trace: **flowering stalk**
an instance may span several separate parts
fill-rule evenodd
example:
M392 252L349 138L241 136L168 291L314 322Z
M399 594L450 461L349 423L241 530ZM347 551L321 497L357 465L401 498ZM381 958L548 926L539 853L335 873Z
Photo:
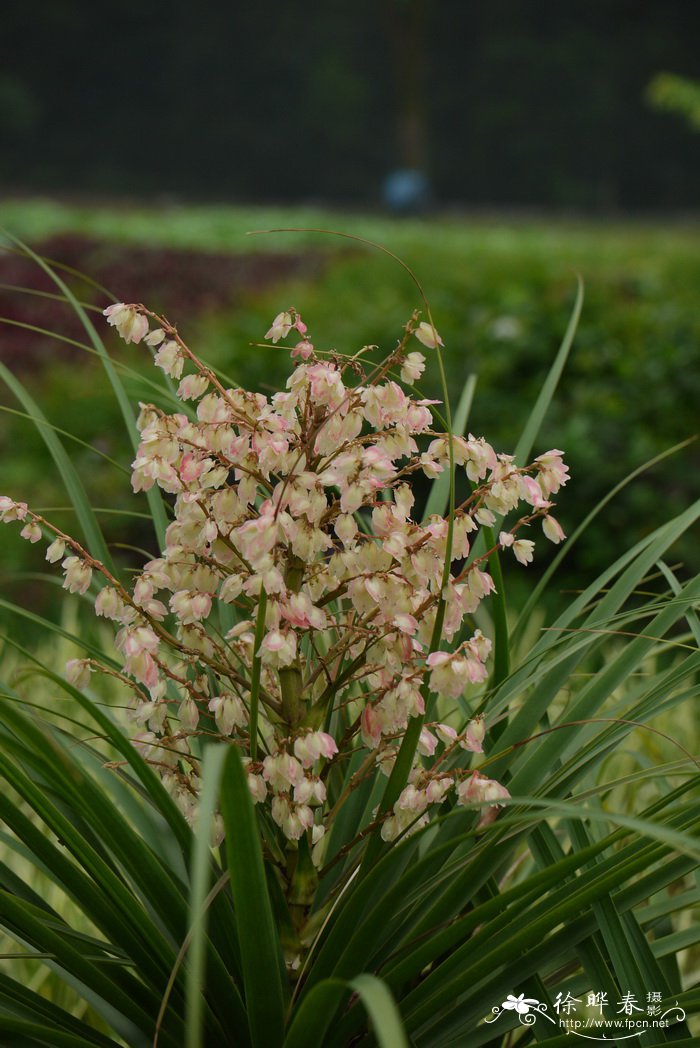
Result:
M131 472L134 492L160 488L174 503L162 554L147 562L128 589L80 545L20 502L0 497L0 520L22 522L22 536L33 543L52 533L47 559L62 562L66 589L85 594L99 575L107 582L95 598L95 612L117 623L116 645L123 662L121 677L134 690L135 743L158 770L188 821L197 817L201 739L214 737L241 748L253 801L265 805L281 836L269 855L284 888L301 950L314 868L330 868L347 849L328 855L326 832L358 785L376 769L389 777L401 751L410 768L374 817L385 842L421 826L451 793L460 804L485 804L479 825L486 828L507 796L506 789L470 766L472 755L482 753L486 726L479 718L462 723L456 699L485 682L491 642L477 629L465 638L464 627L495 587L485 562L497 550L509 550L522 565L531 562L535 543L521 534L538 520L553 543L565 537L551 513L552 497L569 478L559 450L548 452L521 468L482 439L435 430L434 401L413 396L410 389L425 370L425 355L410 348L413 337L438 355L441 340L433 324L412 316L396 349L374 368L357 352L352 358L317 350L300 315L292 308L277 315L265 337L274 343L292 337L293 368L285 389L271 396L225 387L183 342L174 325L140 305L117 304L104 312L124 339L151 347L157 366L179 383L177 397L196 404L196 419L142 403L138 424L141 439ZM474 490L457 508L452 485L449 517L432 516L421 525L412 518L415 497L408 481L416 472L432 480L446 470L464 470ZM490 529L497 517L510 519L483 555L469 558L480 528ZM75 686L86 687L98 663L73 659L67 671ZM359 771L344 781L341 762L364 750ZM232 608L236 622L221 637L218 610ZM359 840L374 828L375 821L359 829Z

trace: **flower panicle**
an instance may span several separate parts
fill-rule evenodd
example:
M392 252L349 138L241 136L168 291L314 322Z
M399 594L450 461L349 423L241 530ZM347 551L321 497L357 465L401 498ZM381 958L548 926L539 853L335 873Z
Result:
M491 642L478 630L456 644L477 608L495 589L484 555L471 554L480 529L504 521L496 545L525 566L533 560L535 541L523 536L538 519L548 540L558 544L565 534L551 513L552 498L569 479L562 453L554 448L523 468L474 434L450 436L435 429L434 401L412 393L427 364L424 354L409 347L413 336L429 351L444 344L432 323L411 318L404 337L381 365L319 352L299 312L292 307L276 315L265 337L274 345L291 337L292 370L283 389L270 396L225 386L187 346L171 323L138 304L116 303L103 313L126 343L142 343L152 351L155 365L176 381L183 410L170 413L143 403L138 418L139 440L130 480L134 493L158 488L172 499L174 512L161 553L146 563L127 589L88 552L18 500L0 496L0 521L20 521L22 537L33 543L50 536L46 559L61 566L67 591L94 596L95 614L114 622L123 678L133 690L134 744L154 763L188 820L196 817L200 771L190 743L199 736L215 736L241 747L253 801L268 805L272 818L289 842L308 834L316 863L322 861L325 832L339 805L328 801L328 768L362 746L377 769L388 775L411 718L424 717L427 694L437 696L446 721L423 727L410 780L381 826L387 841L420 826L452 790L459 804L481 804L484 829L507 799L507 790L469 766L469 754L482 754L487 730L481 717L455 728L460 716L457 698L477 691L486 679ZM451 548L452 571L444 586L449 521L437 514L421 521L415 512L414 477L434 479L452 467L468 479L472 493L455 512ZM95 671L113 672L90 659L72 659L65 672L73 687L89 687ZM442 648L430 651L438 608L445 601ZM236 619L223 635L219 627L224 606ZM265 743L262 761L250 739L252 732ZM252 681L256 680L256 711L252 711Z

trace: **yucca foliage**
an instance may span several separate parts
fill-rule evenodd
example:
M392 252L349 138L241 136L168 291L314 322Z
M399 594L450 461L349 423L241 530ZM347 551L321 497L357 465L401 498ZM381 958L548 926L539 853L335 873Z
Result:
M512 458L473 468L457 491L460 449L489 456L467 433L475 380L470 377L451 417L448 392L433 413L448 435L417 451L433 484L426 506L411 509L405 479L386 472L385 484L347 494L341 474L323 474L344 502L337 549L309 553L318 577L342 548L389 546L389 564L375 563L376 578L398 575L405 547L386 523L387 507L402 504L404 537L443 556L421 619L397 591L375 591L380 612L354 605L342 585L316 601L332 626L303 601L303 565L292 520L282 541L290 558L281 592L263 541L277 524L257 487L229 540L246 564L226 571L227 601L202 586L172 584L167 608L150 584L162 549L189 544L203 563L227 564L218 534L183 512L183 492L169 473L152 477L143 434L174 411L191 446L197 415L183 408L172 383L189 352L174 328L142 307L113 307L110 318L136 342L150 337L167 379L150 385L140 433L118 360L110 359L94 321L56 269L36 258L84 323L87 349L101 357L134 443L136 483L153 519L152 564L132 573L116 561L59 434L17 380L2 367L2 378L40 428L75 511L76 531L69 537L32 510L3 503L6 518L19 517L30 542L46 539L83 607L77 619L42 623L55 642L29 652L12 641L14 674L3 683L0 749L2 844L0 855L0 922L5 934L5 969L0 978L0 1028L3 1045L299 1048L381 1044L387 1048L571 1043L565 1028L514 1002L530 1000L552 1017L568 994L585 1016L588 994L606 995L612 1017L627 995L646 1011L650 1000L674 1021L635 1037L641 1045L694 1044L692 1017L700 1000L693 963L700 930L689 918L699 900L700 818L693 739L677 729L698 693L700 578L687 579L672 561L674 543L700 516L700 502L626 550L622 536L610 536L610 568L575 594L551 623L541 619L541 598L567 551L604 504L580 522L520 609L507 606L505 560L530 560L526 529L543 518L550 538L560 539L542 473L561 460L534 457L540 427L571 348L583 297L579 287L569 329ZM410 320L386 370L416 382L421 363L407 341L416 334L439 364L440 342L429 312ZM233 397L232 410L245 410L225 379L198 362L181 395ZM388 671L405 678L407 666L423 666L403 715L387 713ZM299 374L315 351L295 310L278 315L268 335L276 340L298 330ZM382 622L383 663L364 676L357 630ZM483 591L457 622L450 594L473 571ZM207 448L208 464L172 452L180 475L197 481L219 468ZM515 483L532 497L513 522L502 485ZM115 647L90 614L94 602L122 628ZM315 372L331 416L352 394L328 392L328 371ZM68 642L75 646L67 677L50 653ZM352 365L357 384L374 381L357 355ZM142 632L140 647L129 642L136 630L152 629L168 656ZM217 491L229 484L228 467L210 486ZM38 615L16 606L12 611L38 624ZM355 438L339 431L338 448Z

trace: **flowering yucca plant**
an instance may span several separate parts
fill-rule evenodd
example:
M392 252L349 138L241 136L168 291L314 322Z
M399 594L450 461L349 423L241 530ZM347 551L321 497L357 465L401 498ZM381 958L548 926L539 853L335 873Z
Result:
M9 935L45 959L91 1012L61 1007L0 978L0 1028L23 1044L337 1046L356 1044L414 1045L500 1044L521 1013L508 1004L500 1033L485 1021L503 998L538 1004L565 992L647 990L690 1004L686 985L657 960L639 902L680 883L697 864L700 813L683 749L676 787L645 793L642 817L602 809L596 799L615 782L599 775L601 763L639 725L697 691L697 652L669 658L663 638L687 617L691 640L700 581L679 582L664 564L671 597L639 601L638 586L700 510L697 506L624 555L537 639L526 630L547 574L512 630L504 605L499 554L526 565L533 559L535 525L556 545L564 538L551 501L569 476L558 449L532 457L530 449L573 337L580 295L572 325L515 454L496 453L482 437L465 436L467 396L452 422L448 404L414 394L430 354L441 371L441 341L431 318L412 315L395 347L380 361L369 346L347 354L319 349L295 308L278 314L265 338L290 344L293 366L285 389L269 397L232 387L192 352L171 322L140 305L114 304L104 314L124 339L150 348L169 385L140 410L131 486L149 497L162 547L127 580L108 559L86 503L80 502L85 540L73 538L23 502L4 495L0 514L63 569L63 585L115 624L114 650L100 650L88 626L65 675L40 669L84 709L112 750L111 760L87 738L76 751L66 730L23 713L10 687L0 742L0 772L12 790L0 807L20 854L53 878L71 903L66 914L53 911L7 867L1 868L0 919ZM90 697L101 674L116 688L129 712L117 722ZM98 333L65 284L52 274L109 367ZM434 482L426 509L417 506L412 481L417 475ZM658 656L658 668L632 687L629 676ZM629 638L622 648L602 648L616 632ZM68 484L78 481L57 451Z
M95 612L120 624L115 643L124 661L119 677L134 695L137 746L159 772L189 823L195 823L201 784L199 744L209 739L229 739L243 757L252 798L265 806L285 839L269 854L291 906L300 856L311 855L317 868L334 859L326 837L345 804L375 767L389 777L402 746L410 764L409 781L391 806L383 805L375 820L385 841L423 825L452 791L459 803L489 802L479 824L491 822L508 790L475 769L463 753L483 753L484 718L467 721L455 701L472 685L485 682L491 642L469 623L495 585L484 567L496 548L508 548L523 565L532 560L534 543L523 529L540 519L546 536L556 543L564 537L549 501L569 476L559 451L548 451L523 468L479 438L452 436L435 428L431 402L404 392L424 372L425 356L408 348L413 335L435 353L442 342L432 325L412 319L395 350L380 364L365 366L362 351L351 357L316 353L300 315L293 310L278 314L266 336L275 343L295 332L294 367L285 391L271 397L225 387L187 347L172 325L141 307L119 303L104 310L124 340L158 347L154 362L179 383L176 396L184 403L197 402L196 416L142 404L138 423L141 439L131 476L134 492L158 487L175 498L162 555L146 564L129 589L79 544L22 503L0 497L0 520L23 522L21 536L33 543L50 534L46 560L62 562L65 589L85 594L96 571L106 582L95 599ZM452 466L465 472L474 490L447 520L435 513L422 523L413 520L412 476L418 472L434 479ZM115 674L115 670L91 658L70 660L68 681L82 688L94 670ZM494 547L470 557L480 527L494 525L497 516L511 520ZM363 764L346 789L333 771L359 753ZM291 946L290 964L297 966L305 951L304 914L296 914L298 937ZM409 722L421 727L416 740L405 737ZM223 629L220 608L237 621Z

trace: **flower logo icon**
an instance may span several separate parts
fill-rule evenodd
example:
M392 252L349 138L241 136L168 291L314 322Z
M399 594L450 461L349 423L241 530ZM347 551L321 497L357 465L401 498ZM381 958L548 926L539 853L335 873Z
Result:
M515 1011L520 1015L524 1015L529 1013L531 1007L537 1007L540 1003L537 999L526 998L524 994L521 994L517 997L509 994L506 999L502 1004L502 1009Z

